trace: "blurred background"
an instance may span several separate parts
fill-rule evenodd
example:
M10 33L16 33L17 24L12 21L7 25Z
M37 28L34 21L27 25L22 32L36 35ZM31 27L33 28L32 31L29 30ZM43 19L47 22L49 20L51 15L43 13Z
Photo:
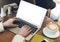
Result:
M40 6L47 9L49 8L51 9L50 17L51 19L56 20L57 20L60 14L60 0L24 0L31 3L34 3L34 1L36 1L36 5ZM0 0L0 11L2 6L3 7L4 5L7 5L12 3L16 3L19 6L20 0ZM17 11L18 7L16 9L12 8L13 11ZM42 1L40 2L40 1ZM42 2L42 3L41 3ZM48 3L48 4L47 3ZM53 3L53 4L52 4Z

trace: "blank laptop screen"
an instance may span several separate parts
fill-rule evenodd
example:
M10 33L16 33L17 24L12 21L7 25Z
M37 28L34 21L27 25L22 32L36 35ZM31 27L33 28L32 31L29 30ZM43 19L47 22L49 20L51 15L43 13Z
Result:
M21 1L19 7L16 17L24 20L38 27L38 28L41 27L42 24L47 11L47 10L43 8L32 4L25 1Z

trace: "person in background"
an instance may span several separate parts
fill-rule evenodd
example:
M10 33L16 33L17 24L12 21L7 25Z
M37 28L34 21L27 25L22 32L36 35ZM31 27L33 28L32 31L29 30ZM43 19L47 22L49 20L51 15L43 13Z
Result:
M25 41L25 37L33 30L30 29L32 28L27 25L24 25L24 27L23 25L17 35L15 35L11 42L24 42ZM17 27L18 25L12 23L17 19L13 18L12 18L8 20L4 22L5 23L0 22L0 32L4 32L4 28L2 27Z

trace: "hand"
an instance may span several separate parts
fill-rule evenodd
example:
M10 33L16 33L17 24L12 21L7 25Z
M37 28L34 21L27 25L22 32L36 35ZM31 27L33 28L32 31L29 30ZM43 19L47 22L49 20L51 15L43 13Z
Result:
M6 27L17 27L18 25L12 23L17 19L13 18L12 18L3 23L3 26Z
M26 25L24 25L20 30L18 34L21 35L25 37L33 30L30 29L32 28Z

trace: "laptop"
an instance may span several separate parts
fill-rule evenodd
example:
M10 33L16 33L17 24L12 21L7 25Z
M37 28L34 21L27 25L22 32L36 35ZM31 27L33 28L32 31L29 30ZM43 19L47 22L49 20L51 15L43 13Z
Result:
M41 28L44 18L46 15L47 10L43 8L30 3L25 1L21 0L17 13L16 17L18 21L19 19L19 22L14 22L20 26L9 30L11 31L16 34L17 34L17 33L20 29L21 27L25 25L29 25L30 26L32 30L30 34L26 37L26 40L30 40Z

